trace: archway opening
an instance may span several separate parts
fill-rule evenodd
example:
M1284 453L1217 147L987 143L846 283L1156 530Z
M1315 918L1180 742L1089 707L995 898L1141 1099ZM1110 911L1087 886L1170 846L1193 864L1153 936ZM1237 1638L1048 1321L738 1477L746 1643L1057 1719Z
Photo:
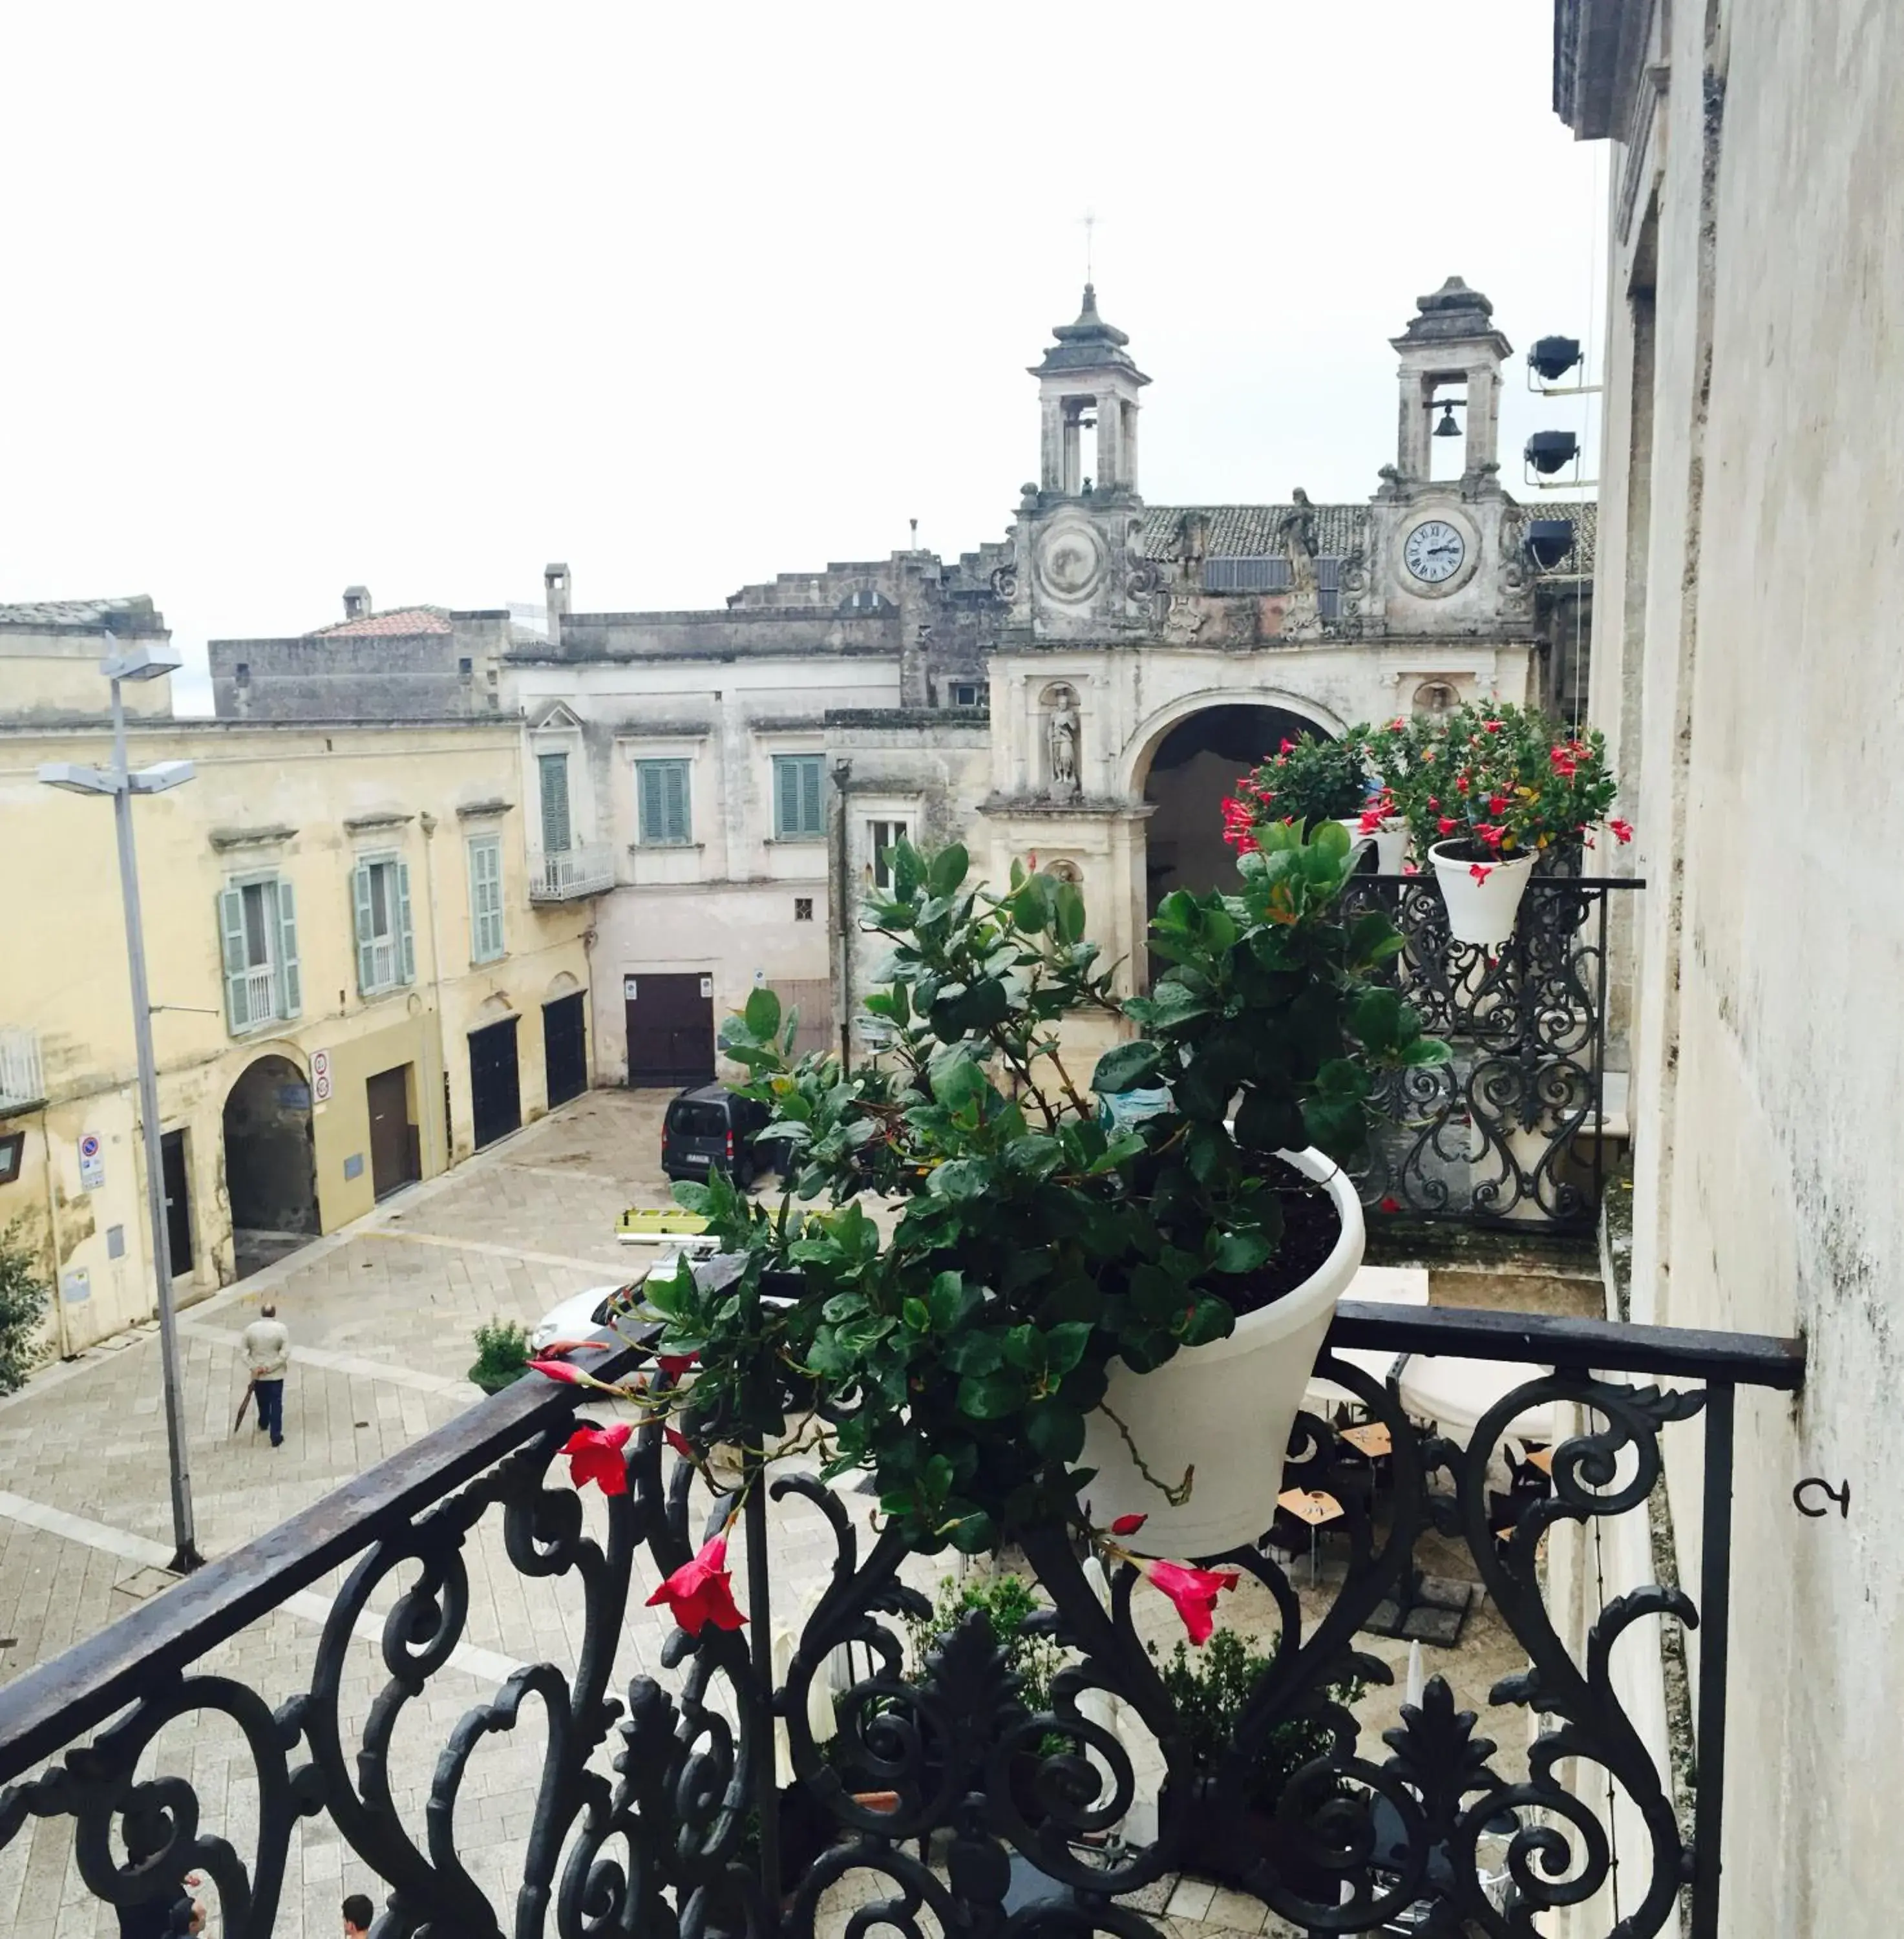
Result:
M275 1055L261 1057L247 1068L233 1085L224 1106L223 1122L226 1180L234 1237L235 1274L241 1279L316 1236L320 1230L315 1180L309 1085L303 1073L290 1059Z
M1324 732L1312 720L1290 711L1263 705L1217 705L1189 716L1168 731L1154 752L1144 787L1144 798L1156 807L1146 826L1146 914L1152 913L1163 896L1177 889L1234 891L1239 884L1234 852L1224 842L1221 802L1234 792L1237 780L1277 749L1282 741Z

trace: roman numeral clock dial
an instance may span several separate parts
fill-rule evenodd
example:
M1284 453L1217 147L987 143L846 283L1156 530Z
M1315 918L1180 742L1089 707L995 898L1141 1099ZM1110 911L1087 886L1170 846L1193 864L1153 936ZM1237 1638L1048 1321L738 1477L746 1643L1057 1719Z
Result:
M1459 571L1465 559L1466 543L1460 531L1444 520L1429 519L1416 526L1407 535L1403 549L1403 562L1411 575L1426 585L1441 585Z

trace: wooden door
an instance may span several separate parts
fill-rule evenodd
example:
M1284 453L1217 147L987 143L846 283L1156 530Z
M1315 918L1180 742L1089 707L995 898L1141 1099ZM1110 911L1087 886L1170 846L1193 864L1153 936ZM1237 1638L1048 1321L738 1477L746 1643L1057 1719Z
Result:
M163 1134L161 1142L162 1173L170 1271L174 1279L183 1278L193 1270L193 1262L188 1180L185 1150L185 1133L181 1131Z
M640 973L624 978L629 1086L680 1088L710 1082L714 1076L716 1055L711 977L698 973Z
M550 1109L579 1094L589 1087L585 1040L585 994L579 992L543 1005L546 1098Z
M370 1122L370 1143L373 1193L379 1200L419 1177L418 1142L411 1125L408 1099L410 1067L406 1065L377 1073L367 1080L367 1090Z
M474 1143L478 1149L521 1127L521 1111L516 1018L512 1017L469 1035Z

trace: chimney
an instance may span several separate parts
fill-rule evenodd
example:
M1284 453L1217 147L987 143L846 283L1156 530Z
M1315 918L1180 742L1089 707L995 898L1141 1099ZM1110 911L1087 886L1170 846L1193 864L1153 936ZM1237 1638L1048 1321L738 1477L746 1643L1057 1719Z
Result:
M360 585L346 588L342 596L346 621L361 620L373 616L373 609L370 595L367 588Z
M544 568L547 635L551 644L560 643L560 620L570 612L570 588L569 568L563 563L550 563Z

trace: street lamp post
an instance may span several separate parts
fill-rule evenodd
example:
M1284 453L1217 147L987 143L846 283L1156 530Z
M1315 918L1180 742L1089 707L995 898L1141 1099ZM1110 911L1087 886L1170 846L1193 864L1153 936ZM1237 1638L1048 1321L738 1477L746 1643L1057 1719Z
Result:
M196 1546L168 1228L166 1218L160 1110L131 805L132 795L161 793L193 778L192 763L175 759L135 771L129 766L122 684L126 680L146 680L170 673L183 662L167 649L141 646L109 653L99 669L110 681L114 739L112 767L105 771L74 763L47 764L38 772L41 782L81 793L110 795L113 800L130 979L151 1248L156 1277L169 1450L175 1551L170 1566L174 1572L187 1573L202 1563Z

